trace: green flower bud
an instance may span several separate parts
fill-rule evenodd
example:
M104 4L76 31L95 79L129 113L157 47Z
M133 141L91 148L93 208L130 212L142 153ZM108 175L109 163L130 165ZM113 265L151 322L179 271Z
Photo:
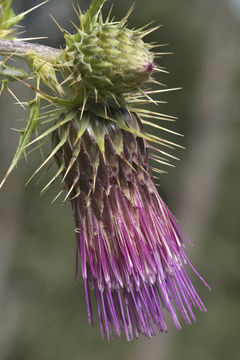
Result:
M66 43L65 62L70 70L70 74L68 79L71 83L73 88L77 93L81 88L88 91L93 91L103 98L110 96L122 97L123 94L136 91L149 78L153 71L154 66L153 61L153 55L150 51L151 46L142 40L143 32L139 30L130 30L125 27L125 19L120 22L107 22L103 23L102 18L99 14L98 16L93 17L91 24L85 28L83 24L75 35L65 35Z

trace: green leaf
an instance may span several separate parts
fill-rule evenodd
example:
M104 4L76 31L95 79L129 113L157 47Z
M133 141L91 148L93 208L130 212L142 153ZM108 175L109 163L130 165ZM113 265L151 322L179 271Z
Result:
M8 28L5 24L10 18L16 16L11 8L11 6L12 0L0 0L0 27L1 29L5 29Z
M16 15L12 9L11 8L12 0L0 0L0 30L7 30L8 29L14 26L24 18L27 14L36 9L44 4L50 0L46 0L30 9L26 11ZM9 31L9 36L11 33L11 31ZM1 31L0 32L1 35Z
M24 71L23 70L12 67L6 65L2 62L0 62L0 82L5 81L15 81L19 79L23 79L29 77L29 74Z
M39 122L40 106L40 99L38 95L37 95L35 100L34 101L30 106L31 107L30 114L27 125L23 132L21 133L19 143L16 152L9 168L4 178L0 184L0 188L1 188L12 171L17 164L30 140L32 134L33 134L37 127Z

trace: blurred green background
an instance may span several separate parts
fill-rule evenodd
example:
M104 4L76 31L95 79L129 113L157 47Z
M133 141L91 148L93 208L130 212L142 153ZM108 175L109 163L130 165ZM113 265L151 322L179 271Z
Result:
M240 1L236 0L136 0L134 12L129 20L129 27L139 27L151 21L165 25L145 39L149 42L155 41L168 45L165 50L175 53L158 60L158 64L167 67L171 74L155 76L169 87L184 87L181 91L167 93L158 98L168 102L154 109L179 117L178 122L171 124L171 129L184 133L185 138L172 139L187 147L185 151L176 149L173 155L181 157L181 162L160 179L160 194L181 223L182 227L195 246L187 248L187 253L197 269L212 287L210 293L197 279L192 278L208 309L208 313L196 313L198 321L190 327L183 325L182 332L177 332L169 322L169 332L150 340L142 338L129 344L123 339L113 339L110 344L101 340L97 320L93 329L88 326L82 282L74 283L75 249L74 228L70 205L58 202L51 206L56 190L52 189L42 198L38 195L46 180L34 181L23 187L41 159L40 153L30 155L27 162L22 161L0 193L0 360L75 360L79 359L98 360L122 359L127 360L169 360L178 359L211 360L240 359L239 327L240 313L240 229L239 225L240 201L239 189L240 175L240 124L239 120L240 110L239 94L240 88L240 58L239 45ZM71 19L76 21L70 0L53 0L28 16L23 24L27 29L25 36L49 36L41 43L56 46L63 44L61 34L48 14L52 14L62 27L71 30ZM17 134L9 128L21 128L26 114L18 105L12 105L15 101L8 93L0 97L0 174L2 178L12 158L17 141ZM115 0L113 12L119 20L133 3L128 0ZM37 4L39 0L19 0L12 2L16 11L22 11ZM14 84L10 87L21 100L27 100L32 94L24 88ZM90 1L78 0L80 7L85 11ZM103 9L106 14L111 2Z

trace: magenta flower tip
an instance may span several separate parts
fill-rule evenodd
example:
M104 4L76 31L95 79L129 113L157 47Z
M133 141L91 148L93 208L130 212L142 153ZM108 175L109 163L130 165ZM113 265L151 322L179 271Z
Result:
M151 75L154 69L154 63L151 61L149 61L145 66L145 68L146 72L150 73Z

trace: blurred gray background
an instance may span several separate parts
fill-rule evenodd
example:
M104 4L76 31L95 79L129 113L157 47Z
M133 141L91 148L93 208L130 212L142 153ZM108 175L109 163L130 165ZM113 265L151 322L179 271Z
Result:
M40 198L39 193L46 181L32 182L25 188L24 184L41 160L41 155L37 152L21 162L0 193L0 360L64 360L68 359L109 360L170 360L177 359L211 360L240 359L239 329L240 311L240 229L239 224L240 140L240 104L239 100L240 84L240 58L239 47L240 1L236 0L136 0L134 12L129 20L129 27L139 27L151 21L165 25L145 39L149 42L156 41L168 45L165 50L175 53L158 60L158 64L167 67L171 74L155 76L160 81L166 83L168 87L184 87L181 91L166 94L158 98L169 102L153 109L179 117L178 121L170 128L185 134L184 138L171 138L187 148L171 153L181 158L176 167L161 177L159 192L179 221L184 231L195 245L187 248L187 253L197 269L212 287L210 293L198 280L192 278L208 309L208 313L196 313L198 321L190 327L183 325L182 332L177 332L170 323L168 332L150 340L142 338L129 344L116 338L109 343L101 340L97 320L93 329L88 326L82 282L74 283L75 249L74 228L70 205L61 206L60 202L50 205L56 190L52 189L44 196ZM63 45L61 34L49 16L51 13L64 29L72 30L71 20L76 20L70 1L62 0L52 0L47 4L29 15L23 23L27 30L25 36L49 36L40 43L56 46ZM15 100L6 92L0 99L0 174L2 178L12 158L17 141L17 133L10 128L22 128L26 113L17 105L12 105ZM118 20L125 14L133 2L128 0L115 0L113 12ZM38 0L13 0L14 10L22 11L37 4ZM24 88L14 84L10 87L21 100L29 99L33 95ZM90 1L78 0L80 7L85 11ZM111 2L104 9L105 15Z

